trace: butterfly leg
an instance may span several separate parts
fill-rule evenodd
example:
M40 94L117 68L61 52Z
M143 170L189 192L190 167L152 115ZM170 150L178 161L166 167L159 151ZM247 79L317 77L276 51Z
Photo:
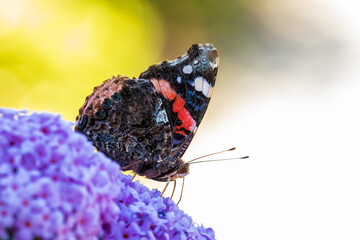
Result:
M170 200L171 198L172 200L176 187L176 180L173 180L174 184L173 189L171 196Z
M132 178L132 182L134 180L137 175L137 173L135 173Z
M168 181L167 181L165 186L161 194L162 197L169 184L171 179L169 177Z
M180 197L177 203L177 206L179 204L182 198L183 191L184 187L184 181L185 177L183 177L183 181L181 191Z

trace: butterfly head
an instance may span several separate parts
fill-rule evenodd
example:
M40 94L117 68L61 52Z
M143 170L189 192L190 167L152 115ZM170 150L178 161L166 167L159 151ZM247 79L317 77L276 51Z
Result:
M177 171L177 178L182 178L188 175L189 173L189 164L184 162L181 158L182 163L179 167Z
M171 166L170 171L167 172L152 179L154 179L154 180L166 182L170 180L172 181L177 179L178 178L182 178L188 175L189 173L189 164L185 162L181 158L177 158L175 162L171 164L172 168Z

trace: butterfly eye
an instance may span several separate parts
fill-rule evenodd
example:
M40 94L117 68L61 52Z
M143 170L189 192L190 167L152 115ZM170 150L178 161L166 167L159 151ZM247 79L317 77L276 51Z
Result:
M202 58L202 62L206 63L208 61L207 58Z

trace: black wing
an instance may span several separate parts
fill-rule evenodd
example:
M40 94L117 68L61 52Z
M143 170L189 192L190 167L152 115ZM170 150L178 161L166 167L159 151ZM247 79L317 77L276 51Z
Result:
M186 54L172 61L164 61L149 68L138 77L141 79L147 79L151 81L159 93L161 93L162 98L165 103L165 107L169 117L173 133L171 157L173 161L181 157L191 141L204 115L210 100L216 77L218 68L218 53L212 44L193 44L189 49Z

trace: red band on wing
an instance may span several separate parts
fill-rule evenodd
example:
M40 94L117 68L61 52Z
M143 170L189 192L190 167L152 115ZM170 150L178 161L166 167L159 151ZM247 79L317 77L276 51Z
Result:
M173 90L168 82L162 79L160 80L155 79L151 79L151 81L155 87L157 91L158 92L162 93L162 95L166 98L171 101L177 96L176 92Z
M175 99L174 103L173 104L173 112L178 113L178 117L182 122L183 123L179 126L175 126L175 132L182 135L186 136L185 132L180 130L182 127L190 131L192 131L196 125L195 121L185 107L184 108L185 103L184 99L173 90L168 82L162 79L159 80L155 79L151 79L151 81L155 87L157 91L158 92L162 93L163 96L167 99L171 101Z

